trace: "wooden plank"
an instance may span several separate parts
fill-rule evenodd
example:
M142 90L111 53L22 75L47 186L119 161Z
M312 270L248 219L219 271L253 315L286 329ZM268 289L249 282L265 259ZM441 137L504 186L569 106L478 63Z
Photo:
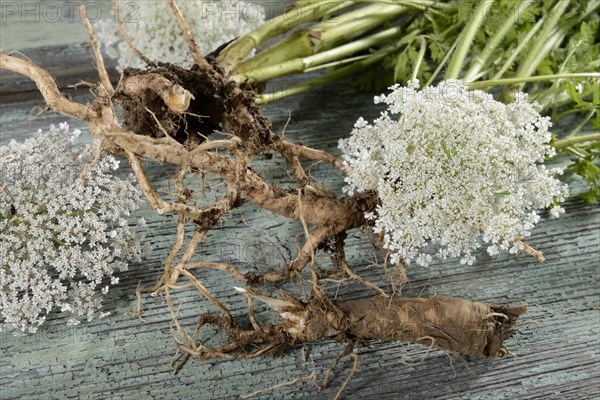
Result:
M2 30L0 37L0 47L7 51L18 51L45 46L61 46L78 43L82 43L88 40L87 34L80 21L78 9L80 4L85 3L89 19L93 23L101 20L112 19L112 0L53 1L43 0L20 0L16 1L4 0L0 3L0 22ZM126 9L125 15L130 16Z
M600 395L600 374L598 265L600 210L569 200L566 214L558 220L543 219L530 241L546 254L547 262L540 264L525 256L504 255L492 259L479 253L477 265L467 267L453 261L408 270L411 281L403 291L410 295L450 294L483 301L514 304L526 303L531 307L516 336L508 344L517 357L492 361L466 358L399 343L374 343L360 350L362 358L360 370L347 389L346 398L376 399L465 398L473 399L592 398ZM321 377L343 347L333 342L311 344L305 349L314 363L302 361L299 348L287 350L282 357L232 361L192 361L175 377L169 365L174 350L169 331L170 316L161 298L144 298L145 323L124 314L134 307L136 284L151 285L160 276L161 264L174 240L174 218L159 216L147 209L140 212L148 221L147 233L155 248L149 260L135 265L120 275L120 284L108 294L104 307L114 313L108 318L67 329L64 316L50 315L46 328L32 337L18 338L4 332L0 337L0 394L3 399L32 398L191 398L214 399L231 398L311 373L314 367ZM291 121L285 133L288 138L335 152L338 138L347 136L357 115L371 118L380 110L371 104L371 96L357 93L346 84L339 84L264 108L277 130L282 130L291 110ZM226 217L221 228L211 232L207 245L201 248L201 257L208 260L228 259L246 270L264 270L270 264L281 262L284 251L275 238L292 248L300 226L248 205ZM28 122L28 115L35 102L21 102L2 107L2 142L65 119L51 113ZM348 372L351 362L345 361L328 388L318 393L310 382L282 388L259 398L332 398ZM348 254L352 265L365 278L385 286L380 269L371 265L373 254L363 235L356 231L357 238L349 240ZM246 314L243 302L231 288L234 282L217 272L203 274L204 283L239 316ZM182 323L192 326L197 315L212 308L192 290L178 294ZM262 161L255 167L284 186L290 182L282 161L276 159L274 167ZM373 293L355 284L339 288L339 298L366 297ZM342 185L338 176L316 166L315 174L338 188ZM149 171L160 187L169 187L156 164ZM270 313L259 305L258 318L268 318ZM338 288L333 285L328 289L334 294ZM73 121L72 126L86 128Z
M44 47L38 47L22 51L23 56L28 58L33 62L47 70L55 79L59 87L66 93L74 93L67 87L84 81L95 82L99 80L89 43L81 43ZM4 70L0 70L0 97L5 104L9 102L21 102L34 99L40 99L40 95L33 81L19 74ZM105 56L106 67L113 82L118 82L119 74L116 70L116 61Z
M0 6L0 25L2 32L0 36L0 47L6 51L20 53L45 69L53 75L62 89L82 81L96 82L98 79L86 31L80 21L77 7L82 2L72 1L54 1L20 0L18 1L1 1ZM33 82L26 78L8 71L0 70L0 97L4 103L15 101L23 101L39 98ZM85 1L89 17L92 22L114 18L112 14L112 0ZM112 79L116 80L119 76L115 69L116 61L106 58L106 65Z

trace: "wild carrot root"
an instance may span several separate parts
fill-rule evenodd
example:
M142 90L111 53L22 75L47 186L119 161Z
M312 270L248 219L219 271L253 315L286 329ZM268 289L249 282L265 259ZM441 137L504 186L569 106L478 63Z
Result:
M300 342L316 342L333 339L347 345L345 349L336 359L321 384L317 384L314 372L309 376L292 380L284 385L312 379L319 390L327 385L331 373L343 356L350 356L354 361L353 368L338 391L336 399L340 396L358 367L360 356L352 350L357 346L366 345L373 340L418 343L449 352L488 358L504 357L508 352L503 344L515 331L517 319L528 311L525 306L500 306L470 301L454 297L438 296L430 298L390 298L382 295L356 300L338 301L332 300L317 288L309 302L303 303L283 292L278 299L248 289L235 288L246 297L252 329L245 330L234 320L224 315L204 315L200 317L194 333L189 335L179 327L176 343L183 356L174 369L179 370L191 355L204 359L221 358L231 359L263 356ZM211 325L227 333L229 341L217 348L209 348L196 340L204 325ZM266 303L282 317L283 323L271 325L261 325L254 316L253 302L254 298ZM283 385L275 385L244 397L275 389Z
M508 353L503 344L515 331L517 319L528 311L526 306L507 306L491 305L448 296L437 296L430 298L391 298L382 296L342 301L332 300L320 291L307 302L301 302L282 291L280 298L269 297L249 289L235 288L246 296L251 316L255 316L251 297L266 303L281 316L284 322L280 324L261 326L254 318L252 322L253 330L243 332L234 321L214 316L204 316L199 319L198 330L205 324L213 325L226 331L231 342L217 350L235 356L248 354L244 347L268 344L291 345L297 342L311 342L334 339L352 346L365 344L373 340L419 343L456 353L489 358L502 357Z
M63 96L52 77L43 69L27 60L15 57L0 49L0 68L17 72L34 80L51 109L88 123L91 134L101 141L104 150L127 156L137 179L151 206L160 213L178 215L177 241L165 262L163 276L150 291L155 294L164 293L167 306L173 316L174 336L180 360L174 367L177 372L191 355L205 360L218 357L228 359L257 357L298 342L334 339L348 344L344 353L355 359L353 370L340 389L340 393L356 370L359 358L351 349L372 340L421 343L453 352L492 358L507 354L502 344L514 331L517 318L526 312L526 307L495 306L451 297L435 297L427 299L390 298L379 288L380 296L357 300L335 301L327 296L320 285L314 253L321 250L333 252L334 266L358 282L372 289L379 289L355 273L345 260L344 241L346 231L367 225L364 214L375 210L379 201L377 193L369 192L339 198L311 182L299 159L328 163L346 173L346 168L340 159L332 154L289 141L273 132L269 121L255 104L254 95L238 85L218 66L204 60L191 43L197 64L188 70L167 64L149 62L148 70L127 70L117 88L112 88L102 62L98 62L101 82L96 88L97 97L92 104L79 104ZM259 276L251 272L244 274L233 264L194 261L199 244L224 215L244 202L303 223L306 239L293 260L279 268ZM227 273L245 286L259 286L267 283L274 284L300 275L308 263L311 268L312 295L305 303L284 293L278 300L251 290L238 288L244 294L252 329L242 328L225 305L209 291L210 285L193 274L200 269L211 269ZM220 313L199 315L195 330L189 333L178 321L177 308L170 293L192 284ZM206 207L197 207L193 192L184 186L185 177L191 175L213 174L221 178L228 188L225 197ZM278 152L287 162L296 180L295 188L282 189L252 169L252 160L258 155L269 156ZM173 179L178 198L174 201L164 198L152 184L140 159L148 159L180 167ZM283 318L283 322L263 326L254 314L253 298L266 302ZM204 325L212 325L228 334L229 342L217 348L209 348L199 334ZM102 59L89 20L86 26L96 58ZM185 246L186 222L196 223L192 238ZM216 131L223 131L227 139L214 139L211 135ZM118 120L115 104L121 108L122 122ZM175 9L180 25L185 28L183 18ZM138 289L138 301L143 290ZM84 23L88 17L82 12Z
M438 296L431 298L391 298L379 296L369 298L337 302L332 302L333 307L323 307L323 301L308 302L304 310L291 311L291 314L300 317L301 322L291 322L292 317L288 316L288 331L294 331L297 339L304 341L322 340L328 338L337 338L342 341L368 341L372 340L409 342L430 345L448 351L470 355L491 358L500 357L508 353L502 343L513 334L517 318L528 311L525 306L508 307L484 304L453 297ZM298 330L300 324L304 325L304 329Z

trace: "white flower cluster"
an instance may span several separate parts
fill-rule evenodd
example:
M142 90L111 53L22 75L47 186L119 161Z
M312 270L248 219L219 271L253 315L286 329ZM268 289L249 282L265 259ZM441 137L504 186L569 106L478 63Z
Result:
M167 1L132 0L127 2L120 15L125 24L127 31L141 51L151 60L167 62L188 68L194 63L180 28ZM248 32L266 20L264 9L259 4L240 1L219 1L185 0L177 3L189 26L200 52L205 56L224 43ZM100 42L104 45L109 56L118 60L117 68L121 71L128 67L142 68L146 65L135 55L119 35L117 21L113 20L99 20L95 25Z
M551 138L548 129L551 125L549 118L539 116L537 105L526 102L526 95L521 94L515 102L507 105L494 100L491 95L479 90L470 91L460 80L448 80L419 91L418 81L409 82L407 87L392 86L392 94L375 97L375 103L385 103L389 108L371 125L360 117L349 139L340 141L343 158L350 171L346 179L346 192L376 190L381 201L375 213L366 216L374 221L374 232L384 232L384 246L392 252L391 262L396 262L400 258L426 266L433 260L426 247L435 246L438 258L462 257L461 263L473 264L473 251L485 243L490 256L507 249L516 254L524 245L516 238L529 236L531 230L539 220L536 210L553 206L551 213L555 217L563 211L558 205L567 194L567 187L553 177L563 171L559 169L548 170L542 164L545 157L554 155L554 149L547 144Z
M20 144L14 140L0 148L0 331L14 331L18 334L35 332L51 310L58 309L71 315L70 324L77 324L79 315L91 320L101 306L101 294L108 293L108 284L116 284L119 279L112 274L117 270L126 270L128 260L139 260L148 249L141 244L141 237L129 227L126 218L141 202L141 194L132 183L132 177L123 181L110 173L119 167L113 156L105 156L93 165L94 149L90 144L81 150L75 150L72 143L79 134L78 130L69 133L68 125L64 123ZM87 166L88 171L81 180L80 176Z

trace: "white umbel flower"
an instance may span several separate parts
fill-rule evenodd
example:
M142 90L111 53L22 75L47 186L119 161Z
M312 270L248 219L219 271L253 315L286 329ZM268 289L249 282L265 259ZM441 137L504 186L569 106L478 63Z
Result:
M357 122L350 138L339 142L344 161L349 168L345 190L349 193L376 190L380 200L376 213L366 216L374 221L374 231L383 233L385 247L392 252L392 263L402 258L409 262L414 259L421 265L427 265L431 260L427 247L436 246L438 258L461 257L461 263L471 264L476 260L472 253L484 241L491 256L502 250L518 251L517 237L527 237L539 219L536 210L557 205L567 194L567 187L552 176L561 173L559 169L547 170L542 164L545 158L554 154L554 150L548 143L551 137L547 129L551 126L549 118L540 116L536 104L529 104L522 93L515 102L507 105L494 100L491 95L479 90L470 91L460 80L448 80L420 91L417 81L409 82L408 87L391 86L392 93L376 97L374 102L387 104L389 109L371 124L361 118ZM556 217L562 209L554 207L551 214Z
M0 278L0 330L21 333L34 332L45 320L45 315L54 309L71 314L71 323L76 323L80 317L94 319L101 305L101 295L108 292L107 281L118 282L112 274L118 270L127 270L127 261L140 259L146 249L140 243L141 238L128 226L126 217L140 205L141 193L132 185L132 176L122 180L111 174L119 163L111 156L102 157L96 164L92 164L95 150L91 145L78 151L73 148L73 143L80 131L70 133L66 122L22 143L14 141L0 147ZM84 179L80 179L81 172L90 164Z
M123 3L120 15L124 22L128 33L133 39L138 47L150 60L167 62L187 68L194 64L180 28L169 5L166 0L131 0ZM241 1L224 1L180 0L177 4L185 18L200 52L206 56L221 45L250 31L265 21L265 11L259 4ZM142 68L146 65L135 55L119 35L116 18L98 21L95 25L100 42L104 45L108 56L117 59L118 64L117 68L121 71L127 67Z

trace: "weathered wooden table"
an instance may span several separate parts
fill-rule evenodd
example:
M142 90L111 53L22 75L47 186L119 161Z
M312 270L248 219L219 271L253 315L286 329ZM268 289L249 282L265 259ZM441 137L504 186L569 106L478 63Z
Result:
M463 266L455 261L436 263L428 268L408 268L410 282L402 291L408 295L448 294L491 303L528 304L529 312L522 320L518 334L506 343L515 356L493 361L467 358L402 343L374 343L358 350L361 357L360 369L345 391L345 398L376 399L429 399L436 398L497 399L533 398L578 399L600 397L600 294L599 284L600 208L587 206L577 200L565 203L566 214L554 221L545 215L529 241L547 257L543 265L524 255L490 258L480 253L474 266ZM67 328L63 315L51 314L45 327L33 336L15 337L8 333L0 333L0 399L56 398L201 399L231 398L311 374L314 368L321 378L343 346L332 342L309 345L304 349L310 361L303 361L300 348L290 349L276 358L230 361L191 361L175 376L170 365L175 350L170 332L171 317L161 298L144 297L142 321L125 315L135 307L136 285L152 286L161 273L161 265L175 239L175 218L158 216L147 207L139 212L148 219L147 237L155 248L149 259L120 274L120 282L107 296L104 309L113 313L110 317ZM372 104L372 94L358 93L346 81L264 107L276 130L281 130L291 114L285 137L335 152L338 139L348 135L357 117L373 118L380 110ZM225 218L220 228L212 233L198 256L209 261L226 260L248 270L262 271L284 261L302 227L247 205ZM2 22L2 47L9 49L27 49L22 52L57 75L61 84L95 79L88 47L83 32L77 25L22 22L13 16ZM66 118L49 112L34 118L31 110L42 103L26 79L5 73L0 76L0 89L2 93L0 145L13 138L21 140ZM351 361L343 361L329 387L319 393L310 381L264 393L260 398L332 398L350 370ZM363 277L390 289L378 266L372 266L375 256L363 235L356 233L347 250L350 263ZM230 306L235 315L246 314L242 299L230 288L236 283L219 273L202 275L207 286ZM194 316L211 308L193 290L183 292L178 300L182 306L181 319L184 324L194 325ZM254 167L283 186L291 183L283 161L258 162ZM338 287L332 283L329 288L341 298L358 298L373 294L362 286L347 284ZM342 184L339 175L317 164L312 169L313 176L339 189ZM167 190L164 172L150 163L150 174ZM72 127L82 129L86 138L85 126L76 121L69 121ZM80 91L73 94L80 100L90 95ZM259 318L268 312L258 307ZM41 43L50 47L30 48ZM66 39L61 32L70 32Z

